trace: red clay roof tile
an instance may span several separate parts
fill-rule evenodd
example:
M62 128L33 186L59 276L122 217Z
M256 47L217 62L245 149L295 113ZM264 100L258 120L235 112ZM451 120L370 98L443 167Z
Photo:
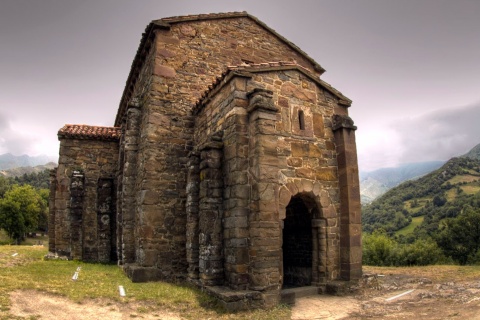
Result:
M121 133L121 129L118 127L111 127L93 126L87 125L69 124L65 124L58 132L58 138L82 139L89 140L119 140Z

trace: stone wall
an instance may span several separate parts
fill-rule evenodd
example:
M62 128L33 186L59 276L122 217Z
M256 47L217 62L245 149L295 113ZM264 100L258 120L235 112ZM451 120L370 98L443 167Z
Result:
M222 19L173 23L169 28L158 28L154 30L154 50L146 54L146 65L150 63L150 55L154 54L154 63L153 72L147 97L140 101L141 121L139 128L138 159L136 175L136 213L137 237L135 265L146 268L157 268L161 270L160 275L154 270L148 269L152 276L171 279L185 277L187 272L186 251L187 218L186 211L187 201L186 194L188 153L193 150L193 133L194 117L190 114L192 106L217 76L223 73L228 65L239 64L243 61L265 62L271 60L295 60L313 70L313 64L278 38L250 18L243 17L231 19ZM256 41L250 41L254 37Z
M87 261L104 262L116 260L115 204L115 194L113 184L117 165L118 151L118 141L83 140L64 138L60 140L60 156L55 178L56 184L54 205L51 209L51 218L54 222L50 221L50 251L76 259Z
M187 247L196 258L189 260L189 270L196 270L190 277L199 280L204 285L212 285L210 275L225 271L224 284L233 289L261 291L264 305L273 305L277 303L284 276L291 277L298 273L306 275L295 283L324 285L328 282L340 278L340 197L336 142L332 126L332 119L337 111L348 115L347 110L335 93L323 87L298 67L257 66L233 70L212 89L194 110L196 116L194 141L195 149L192 153L188 185L189 207L197 210L189 211L187 228L191 235ZM217 248L223 244L223 264L207 269L209 258L202 253L202 240L209 239L200 226L211 211L203 205L214 201L213 196L215 192L207 175L202 175L202 168L209 167L222 168L221 178L216 173L216 179L223 182L223 202L215 217L224 222L213 230L221 233L223 237L207 244L209 248ZM283 270L282 260L282 241L295 236L291 232L296 226L285 226L287 235L282 236L284 223L293 223L286 218L287 206L295 197L307 210L305 219L311 234L301 241L309 242L311 250L304 255L304 263L289 253L288 248L283 249L289 270ZM203 159L209 159L213 151L217 160L203 163ZM196 198L199 202L198 209L194 206ZM195 242L195 235L199 238L199 243ZM201 266L195 269L196 262ZM222 283L218 278L215 284Z
M298 48L246 13L215 15L167 18L150 23L142 38L121 100L114 127L97 127L68 125L59 132L60 146L59 166L52 180L50 250L76 259L105 262L116 259L133 281L189 279L223 300L227 307L236 308L246 304L250 307L272 306L278 303L282 284L323 286L333 280L358 278L361 273L360 215L354 127L346 109L352 101L318 78L324 70ZM242 294L229 294L227 290L242 290ZM299 244L308 250L296 250Z

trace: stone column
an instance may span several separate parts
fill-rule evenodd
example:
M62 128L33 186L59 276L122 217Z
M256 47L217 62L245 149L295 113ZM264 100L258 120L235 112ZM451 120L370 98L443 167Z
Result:
M340 192L340 277L344 280L348 280L359 279L362 274L361 222L361 213L360 194L355 136L356 126L353 125L353 120L349 117L345 115L333 115L333 121L332 128L334 132L337 155L339 184Z
M55 253L55 211L56 213L55 204L55 198L57 186L57 181L56 176L57 168L53 168L55 169L50 170L50 185L49 204L48 202L49 210L48 226L49 246L49 252Z
M200 183L199 206L199 274L202 285L207 286L222 285L224 281L223 256L223 230L222 226L223 210L223 185L222 162L222 154L223 144L220 136L213 136L211 141L200 148Z
M313 270L312 285L320 286L325 285L328 278L327 271L327 254L326 225L326 219L312 219L313 237L313 255L312 259L315 270Z
M117 222L122 224L122 260L124 264L135 262L135 221L136 201L135 186L137 170L137 159L139 132L141 113L138 102L134 101L128 106L127 114L124 147L124 159L123 170L121 216L122 220Z
M272 98L272 92L260 89L256 89L248 94L249 104L247 110L249 114L249 131L250 135L249 150L249 168L252 189L251 194L251 209L249 217L250 244L250 289L261 291L265 307L270 307L278 304L281 283L280 266L282 234L278 212L278 206L275 196L278 192L279 186L278 178L279 162L277 151L277 139L275 127L278 109L274 104Z
M123 177L125 157L125 135L126 119L125 115L122 120L121 131L122 129L121 135L119 141L119 151L118 164L116 178L116 239L115 238L117 253L118 265L123 265L122 242L123 244L123 217L122 213L123 199Z
M187 191L186 211L187 215L186 238L186 250L188 266L188 276L189 280L194 281L198 280L199 276L199 199L200 177L200 160L198 152L191 152L189 156L187 182L186 193Z

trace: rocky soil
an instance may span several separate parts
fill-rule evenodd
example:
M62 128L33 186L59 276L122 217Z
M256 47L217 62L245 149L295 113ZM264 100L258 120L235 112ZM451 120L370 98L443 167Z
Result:
M409 268L383 270L372 268L366 271L364 276L358 287L354 288L347 296L335 296L321 295L297 299L296 305L292 309L291 319L298 320L311 319L445 319L480 320L480 279L473 274L459 274L449 269L431 267L430 269ZM11 314L16 316L27 317L35 316L40 319L126 319L182 319L182 315L159 310L150 309L148 304L113 302L94 300L84 302L80 304L72 302L62 297L34 291L17 291L11 294L12 303Z

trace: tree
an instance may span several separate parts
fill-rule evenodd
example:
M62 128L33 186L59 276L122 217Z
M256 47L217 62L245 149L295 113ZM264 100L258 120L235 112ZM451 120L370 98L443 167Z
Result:
M447 199L442 195L435 195L433 199L433 202L434 206L439 207L443 206L447 201Z
M49 210L48 206L49 202L49 197L50 191L47 189L38 189L37 191L42 201L41 202L41 210L39 215L38 224L38 229L42 231L47 231L48 229L48 218Z
M24 239L25 234L28 232L35 231L38 226L39 216L41 214L43 201L41 197L33 187L27 185L23 186L18 186L14 185L11 189L5 192L4 196L0 201L0 228L4 229L9 237L14 240L17 244Z
M445 220L441 227L441 231L437 238L437 242L446 254L462 265L473 263L476 263L478 258L477 255L480 249L480 209L474 209L470 206L466 206L463 211L455 218Z
M4 177L0 175L0 198L3 197L3 196L8 189L10 188L10 184L8 180Z

